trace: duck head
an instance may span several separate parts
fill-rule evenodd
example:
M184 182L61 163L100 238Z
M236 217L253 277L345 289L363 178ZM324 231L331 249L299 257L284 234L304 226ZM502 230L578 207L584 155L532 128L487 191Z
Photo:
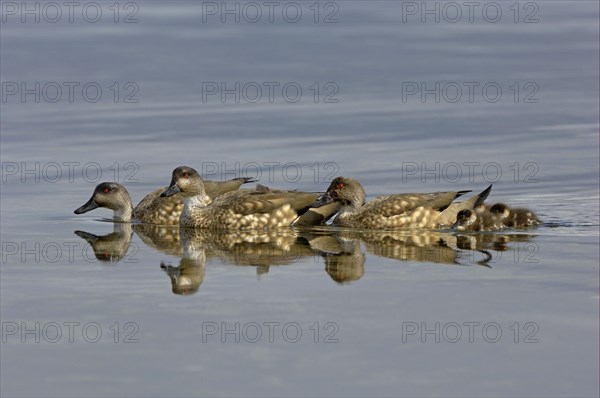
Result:
M467 209L465 209L458 212L456 222L452 225L452 229L464 230L472 225L477 221L477 217L475 212Z
M505 204L501 203L495 203L490 209L490 213L497 217L501 221L509 217L511 212L509 207Z
M312 207L318 208L334 202L338 202L344 207L349 207L357 209L364 205L366 195L364 190L360 183L355 179L343 177L338 177L333 180L324 194L319 197Z
M114 182L104 182L96 186L91 198L83 205L74 211L75 214L82 214L100 207L108 208L114 211L114 219L121 221L131 221L132 205L131 199L125 187L118 183Z
M205 194L204 184L200 175L195 169L187 166L180 166L173 170L172 177L169 188L160 195L162 197L168 197L180 192L186 197L188 197Z

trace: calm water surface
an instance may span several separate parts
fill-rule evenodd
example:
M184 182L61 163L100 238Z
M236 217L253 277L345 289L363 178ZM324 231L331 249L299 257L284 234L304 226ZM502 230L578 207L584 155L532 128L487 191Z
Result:
M120 4L118 24L109 3L102 3L102 20L93 24L78 15L69 24L66 9L59 23L21 21L18 11L2 9L7 19L0 26L2 98L0 119L2 167L1 204L1 395L6 396L166 396L242 395L519 396L598 396L599 227L598 150L598 3L589 1L518 2L519 15L509 3L497 2L503 14L495 24L477 8L472 24L465 15L453 24L448 13L422 23L417 11L392 1L320 3L316 24L314 2L292 3L304 13L296 24L276 13L270 24L266 7L258 23L221 18L221 3L140 1ZM335 175L353 176L362 181L370 197L390 193L493 188L489 201L531 207L545 222L537 229L481 234L457 234L450 231L411 231L367 234L354 231L277 231L266 235L210 234L100 222L111 213L104 208L78 217L73 214L101 180L124 182L136 204L149 190L169 184L171 169L183 163L195 167L211 180L249 174L270 186L313 191L323 190ZM40 93L21 96L22 83ZM77 83L71 102L65 84ZM103 97L91 102L98 87ZM56 103L56 85L64 88ZM231 92L221 98L221 84ZM138 22L121 23L129 15Z

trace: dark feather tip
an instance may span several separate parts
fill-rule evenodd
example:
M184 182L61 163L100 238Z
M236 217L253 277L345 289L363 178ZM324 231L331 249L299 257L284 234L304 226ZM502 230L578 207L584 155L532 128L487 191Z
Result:
M474 207L478 207L479 206L486 200L490 193L492 189L492 184L490 184L487 188L478 195L478 198L474 206Z

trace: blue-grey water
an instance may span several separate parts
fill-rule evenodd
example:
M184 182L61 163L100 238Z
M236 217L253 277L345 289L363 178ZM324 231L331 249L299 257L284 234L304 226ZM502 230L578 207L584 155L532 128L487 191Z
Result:
M599 120L598 2L589 1L477 2L471 10L464 2L336 1L324 2L231 2L153 1L78 3L72 10L62 2L0 2L1 152L1 396L598 396L599 229ZM154 188L168 185L172 168L184 164L197 168L208 179L218 180L243 175L258 177L263 185L321 192L337 174L361 180L370 198L389 193L471 189L477 192L494 183L489 201L532 208L544 222L539 228L480 234L416 231L366 235L347 231L280 231L261 237L191 236L172 229L145 230L98 221L112 214L105 208L76 217L72 211L84 203L100 180L125 183L135 203Z

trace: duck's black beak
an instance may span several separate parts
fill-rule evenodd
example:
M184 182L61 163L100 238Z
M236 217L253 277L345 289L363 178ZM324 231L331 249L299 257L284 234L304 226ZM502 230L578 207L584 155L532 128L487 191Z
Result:
M326 192L320 196L311 206L311 207L316 208L318 208L334 202L334 200L330 194L329 192Z
M85 204L78 208L73 212L76 214L82 214L95 209L99 207L99 205L95 202L93 197L92 196Z
M182 192L176 184L172 184L168 189L160 194L161 197L168 197L180 192Z

